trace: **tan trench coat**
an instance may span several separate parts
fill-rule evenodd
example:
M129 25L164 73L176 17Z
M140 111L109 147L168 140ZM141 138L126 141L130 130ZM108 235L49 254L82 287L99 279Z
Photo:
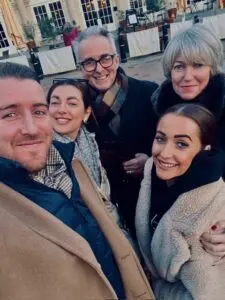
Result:
M117 299L116 295L97 262L88 243L78 234L69 228L52 215L23 196L0 182L0 300L11 300L80 300ZM100 197L82 164L78 161L74 161L74 166L80 186L82 198L98 222L108 241L111 246L123 279L126 295L126 299L153 300L154 296L143 271L135 254L129 243L115 223L109 216Z

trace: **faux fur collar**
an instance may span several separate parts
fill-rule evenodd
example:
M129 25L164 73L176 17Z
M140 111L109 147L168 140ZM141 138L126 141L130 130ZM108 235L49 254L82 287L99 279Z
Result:
M217 74L211 78L205 90L198 96L192 100L192 103L197 103L202 105L208 109L216 116L217 120L219 120L221 116L222 112L225 107L225 74ZM153 106L157 114L160 115L168 108L174 105L182 103L188 103L178 96L173 89L172 84L170 80L165 80L162 84L155 92L152 97Z

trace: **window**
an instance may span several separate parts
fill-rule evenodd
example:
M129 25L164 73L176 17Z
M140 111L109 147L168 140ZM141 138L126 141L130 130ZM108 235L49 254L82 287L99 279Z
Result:
M60 0L56 2L50 3L49 6L51 13L52 17L54 20L55 25L58 29L62 28L62 27L65 23L65 18L62 7Z
M110 4L110 0L98 0L99 14L99 16L101 20L103 25L106 24L113 23L112 11L111 8Z
M138 14L142 14L143 12L143 6L145 5L144 1L145 2L144 0L130 0L130 5L131 9L136 9L136 10Z
M97 18L98 18L97 13L95 9L94 2L93 0L81 0L82 8L84 13L84 17L86 22L87 27L94 26L94 25L98 25Z
M9 44L2 25L0 22L0 48L4 48L9 47Z
M45 5L41 5L43 6L38 6L33 8L36 19L38 24L39 24L42 19L48 17Z

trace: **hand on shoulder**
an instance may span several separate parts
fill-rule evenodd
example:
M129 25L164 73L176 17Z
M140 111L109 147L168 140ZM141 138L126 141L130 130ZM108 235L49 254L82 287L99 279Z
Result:
M216 223L211 227L210 232L204 232L200 238L200 240L205 250L205 251L215 256L217 256L221 257L225 256L225 220L221 220Z

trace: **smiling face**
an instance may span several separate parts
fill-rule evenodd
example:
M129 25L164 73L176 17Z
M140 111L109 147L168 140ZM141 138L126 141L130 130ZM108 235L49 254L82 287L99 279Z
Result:
M98 63L95 71L89 72L85 71L82 67L83 76L88 80L90 85L96 89L101 92L105 92L112 86L115 81L117 74L117 70L119 66L119 60L118 55L115 55L113 59L113 63L109 68L104 68ZM82 62L86 61L90 59L98 60L103 57L107 55L111 55L116 54L111 44L108 39L102 36L93 36L83 41L82 40L79 46L79 53L80 61Z
M0 80L0 156L16 161L24 167L31 173L41 170L46 164L48 153L52 140L52 128L44 93L40 85L33 80L25 79L6 78Z
M195 156L200 152L202 147L200 139L200 133L198 125L192 120L186 117L173 114L169 113L162 117L159 122L155 138L153 145L152 152L153 159L156 169L157 176L161 179L169 182L182 175L187 171L191 164Z
M194 63L191 65L186 63L182 57L178 57L175 61L171 72L171 76L173 88L176 93L184 100L192 100L196 97L205 89L208 84L210 77L210 67L206 65L198 63Z
M63 85L57 87L54 89L50 98L50 103L49 110L52 120L54 130L59 133L67 136L71 138L71 139L75 139L80 129L82 122L87 120L91 112L91 108L89 107L86 109L84 106L83 97L81 91L77 88L71 85Z

